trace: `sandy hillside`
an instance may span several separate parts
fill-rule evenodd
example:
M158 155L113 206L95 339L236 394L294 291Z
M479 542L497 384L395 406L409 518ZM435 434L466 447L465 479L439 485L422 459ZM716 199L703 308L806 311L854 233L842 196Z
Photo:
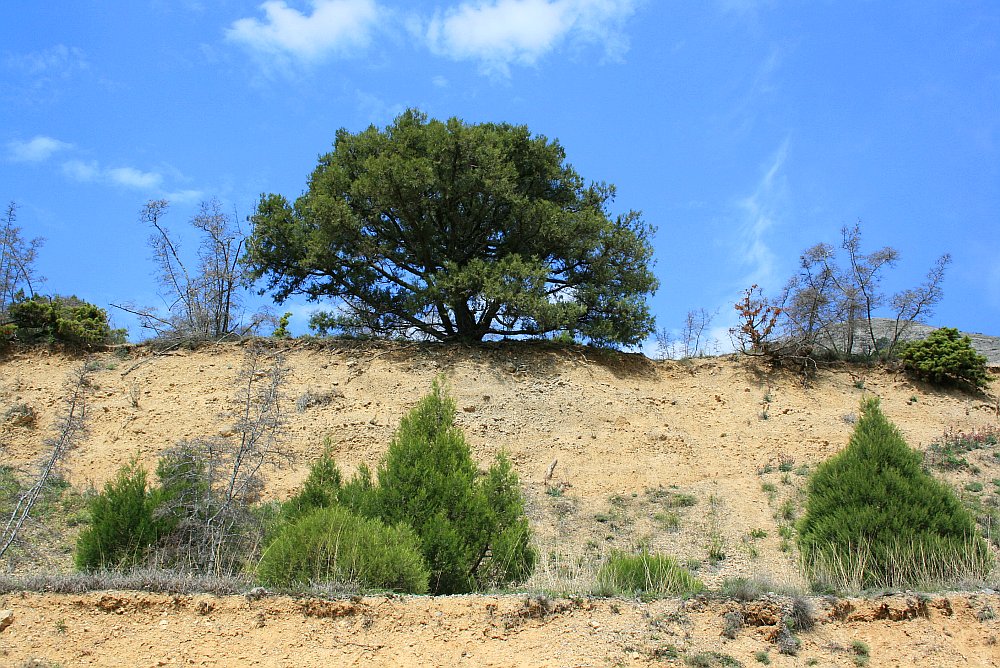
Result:
M861 398L874 393L913 446L923 448L949 430L969 432L1000 426L996 399L929 387L883 369L823 369L809 382L791 371L770 372L727 358L654 363L641 356L515 344L470 348L419 345L291 342L276 347L290 370L283 388L287 447L295 456L289 466L269 472L265 496L282 499L297 487L328 436L344 469L376 464L400 419L442 374L459 407L458 421L484 466L499 449L508 451L521 478L542 560L528 590L586 594L596 568L608 551L646 545L684 560L711 588L734 576L766 577L778 585L804 587L780 527L801 505L800 489L813 466L846 445ZM822 659L819 665L855 665L849 642L860 638L871 646L871 665L1000 665L997 622L982 610L1000 610L996 594L956 595L937 608L919 600L906 621L879 620L878 601L856 602L857 620L815 601L831 621L805 636L798 659L779 655L763 624L731 641L719 638L726 603L705 603L677 612L678 602L557 601L553 611L524 611L525 596L446 599L364 599L350 613L314 616L289 599L208 599L212 612L198 615L198 602L161 595L120 594L122 614L101 603L101 595L5 595L2 606L15 610L16 624L0 634L0 649L17 662L35 655L73 665L177 665L215 655L216 665L241 665L240 651L267 665L349 664L588 665L640 664L670 659L655 647L674 646L682 657L703 649L724 652L754 666L754 652L768 650L774 665L805 665L809 656ZM70 454L64 473L75 486L101 485L132 455L154 468L158 453L178 440L231 434L230 408L245 346L230 344L156 354L146 349L104 353L91 360L93 391L88 404L88 438ZM30 413L34 420L6 419L0 427L4 459L17 467L29 467L40 457L61 405L65 378L84 361L57 353L15 352L0 361L0 418ZM970 453L988 498L1000 473L1000 461L985 450ZM68 557L21 567L46 571L68 567ZM956 486L968 483L961 472L952 476Z

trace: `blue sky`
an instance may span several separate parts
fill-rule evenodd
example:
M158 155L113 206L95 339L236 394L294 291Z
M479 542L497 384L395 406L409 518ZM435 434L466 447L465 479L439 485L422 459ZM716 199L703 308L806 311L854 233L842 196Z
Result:
M0 201L16 201L25 235L46 237L38 262L48 292L73 293L103 306L114 303L158 304L157 287L138 211L149 198L169 199L168 225L181 234L201 201L215 197L244 219L263 191L298 196L320 153L329 151L336 129L386 125L406 107L418 107L434 117L518 123L562 143L570 161L585 178L616 183L619 210L638 209L657 227L655 271L662 286L650 302L659 327L679 328L688 309L718 310L718 334L733 324L733 303L751 282L775 295L795 271L800 251L818 242L838 243L842 226L861 221L866 250L893 245L902 257L884 281L887 293L919 283L939 254L952 253L943 299L930 323L1000 336L1000 4L993 2L849 2L586 0L448 0L433 3L378 0L130 0L65 0L45 3L5 2L0 30ZM297 304L291 331L303 334L308 307ZM112 309L114 320L142 336L132 319Z

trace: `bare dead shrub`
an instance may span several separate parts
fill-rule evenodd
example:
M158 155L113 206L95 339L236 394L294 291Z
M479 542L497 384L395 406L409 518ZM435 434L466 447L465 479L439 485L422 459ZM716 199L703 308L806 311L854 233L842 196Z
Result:
M247 348L243 364L235 379L237 387L230 416L234 420L231 436L183 441L164 453L157 470L161 485L158 514L168 521L170 528L158 556L164 563L182 565L195 571L219 575L236 573L260 551L264 528L250 507L259 501L264 484L264 469L278 466L290 459L290 453L282 446L281 435L284 419L280 409L282 397L281 388L287 374L287 367L280 353L271 353L257 343Z

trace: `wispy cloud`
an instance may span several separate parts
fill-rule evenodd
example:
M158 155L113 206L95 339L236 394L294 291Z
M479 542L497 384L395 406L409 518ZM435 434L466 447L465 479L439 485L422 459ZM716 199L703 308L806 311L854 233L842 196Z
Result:
M753 193L739 201L737 206L742 216L739 238L740 245L739 252L743 263L750 268L749 274L742 282L747 285L756 284L764 286L773 282L774 276L774 254L768 243L768 234L781 219L788 200L787 183L782 170L788 157L790 140L786 138L776 150L767 163Z
M991 304L996 308L1000 308L1000 265L995 264L991 264L985 273L985 277L986 291L989 296Z
M358 111L366 121L378 125L384 125L390 122L405 111L406 106L399 103L389 103L380 97L361 90L356 90L356 102Z
M188 181L184 174L169 165L164 164L154 170L148 171L127 165L107 167L96 160L73 157L79 154L74 144L43 135L38 135L29 140L13 140L6 144L6 160L18 163L45 163L58 153L69 152L61 161L55 163L65 177L80 183L91 183L143 191L179 203L194 203L204 198L203 190L175 187Z
M95 181L99 178L101 171L97 163L93 161L84 161L75 159L67 161L62 164L63 173L74 180L82 182L90 182Z
M183 190L171 191L163 194L163 198L173 204L191 204L205 200L206 196L204 191L196 189L187 189Z
M312 13L306 14L289 6L284 0L270 0L259 7L265 14L265 19L243 18L235 21L226 32L226 39L245 45L258 54L292 59L302 62L315 62L331 55L348 55L368 47L372 32L378 23L383 11L374 0L311 0Z
M43 135L39 135L27 141L15 140L7 143L9 159L16 162L44 162L57 152L73 148L71 144Z
M718 0L718 5L724 12L742 15L749 15L756 16L760 11L772 8L775 4L774 0Z
M89 63L84 52L78 48L60 44L43 50L18 54L7 54L3 59L3 63L6 68L16 70L31 76L68 76L76 71L89 69Z
M103 167L96 161L88 161L74 159L63 162L61 166L63 174L74 181L107 185L142 191L164 197L172 202L183 203L196 202L204 197L203 191L194 189L167 191L165 185L169 179L160 171L144 171L131 166Z
M476 60L486 71L508 75L511 64L532 65L566 41L575 41L602 44L608 57L620 57L629 46L622 29L624 23L634 12L634 0L481 0L475 3L465 2L432 17L426 30L426 39L434 53L458 60Z

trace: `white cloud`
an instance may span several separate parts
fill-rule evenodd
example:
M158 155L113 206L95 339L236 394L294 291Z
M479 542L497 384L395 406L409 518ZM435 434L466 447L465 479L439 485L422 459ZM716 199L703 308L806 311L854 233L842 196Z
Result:
M204 191L195 189L187 189L178 191L168 192L162 197L172 204L188 204L200 202L206 199Z
M157 172L145 172L135 168L126 166L122 167L104 168L95 161L69 160L62 164L62 170L65 175L74 180L82 182L96 182L111 185L115 185L138 190L159 191L164 180L163 175Z
M371 33L383 12L374 0L311 0L312 13L307 15L291 7L283 0L269 0L260 6L266 15L266 19L243 18L234 22L226 32L227 39L243 44L260 53L273 56L290 56L305 62L316 61L332 53L348 54L353 50L364 49L370 43Z
M63 163L62 167L64 174L75 180L83 182L89 182L97 180L102 172L95 161L86 162L79 160L70 160Z
M72 148L71 144L47 136L39 135L27 141L14 140L7 144L9 158L16 162L42 162L48 159L57 152Z
M131 188L142 189L151 189L158 188L163 180L162 175L154 172L143 172L137 169L130 167L120 167L108 169L106 173L108 179L113 183Z
M508 74L510 64L532 65L568 39L603 44L608 55L615 58L626 50L627 42L622 33L623 22L634 13L634 0L480 0L474 3L465 2L433 17L426 29L426 38L433 52L459 60L479 60L486 71Z

